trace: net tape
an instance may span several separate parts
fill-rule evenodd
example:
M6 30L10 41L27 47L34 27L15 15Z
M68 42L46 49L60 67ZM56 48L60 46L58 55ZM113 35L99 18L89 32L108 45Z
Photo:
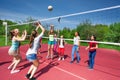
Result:
M104 44L115 45L120 46L120 43L107 42L96 41L97 43ZM80 42L92 42L89 40L80 40ZM65 39L64 37L64 41L65 40L73 41L73 39ZM44 39L48 39L50 37L43 37ZM56 38L59 39L61 38Z

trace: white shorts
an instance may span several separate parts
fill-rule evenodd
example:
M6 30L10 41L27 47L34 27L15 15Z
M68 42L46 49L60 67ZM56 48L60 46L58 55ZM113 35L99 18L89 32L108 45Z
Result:
M20 55L18 53L18 50L13 50L9 49L8 54L14 56Z

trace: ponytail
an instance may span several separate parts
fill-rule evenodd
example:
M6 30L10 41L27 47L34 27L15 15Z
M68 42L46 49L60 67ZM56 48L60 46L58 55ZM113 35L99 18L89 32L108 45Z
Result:
M33 44L34 38L36 37L37 31L35 30L33 30L31 35L30 38L29 47L31 48Z
M30 37L29 47L31 48L34 40L34 38L35 37L31 36Z
M10 31L11 39L12 39L14 35L14 30L12 30Z

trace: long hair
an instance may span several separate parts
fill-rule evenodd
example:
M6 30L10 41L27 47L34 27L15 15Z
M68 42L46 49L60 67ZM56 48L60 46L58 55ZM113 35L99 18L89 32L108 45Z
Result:
M9 38L12 39L15 34L14 30L11 30L10 33L11 37Z
M65 45L65 40L63 38L63 43L61 44ZM58 41L58 42L60 46L60 40L61 42L60 38Z
M77 31L78 35L79 37L80 35L79 31L78 33Z
M76 31L78 35L79 37L80 35L81 34L77 31Z
M37 35L37 31L35 30L33 30L30 37L29 47L31 48L33 44L34 39Z
M96 41L96 36L95 35L91 35L94 37L94 41Z
M54 31L55 30L51 29L50 28L49 35L54 35Z
M49 35L52 34L50 35L54 35L54 25L50 25L50 28Z

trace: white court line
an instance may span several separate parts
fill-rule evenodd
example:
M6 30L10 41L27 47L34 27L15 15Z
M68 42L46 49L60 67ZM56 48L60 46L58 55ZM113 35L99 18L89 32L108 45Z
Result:
M54 68L61 71L73 76L82 80L88 80L84 78L75 74L73 74L73 73L63 69L55 66ZM46 64L49 64L45 62L43 62Z

